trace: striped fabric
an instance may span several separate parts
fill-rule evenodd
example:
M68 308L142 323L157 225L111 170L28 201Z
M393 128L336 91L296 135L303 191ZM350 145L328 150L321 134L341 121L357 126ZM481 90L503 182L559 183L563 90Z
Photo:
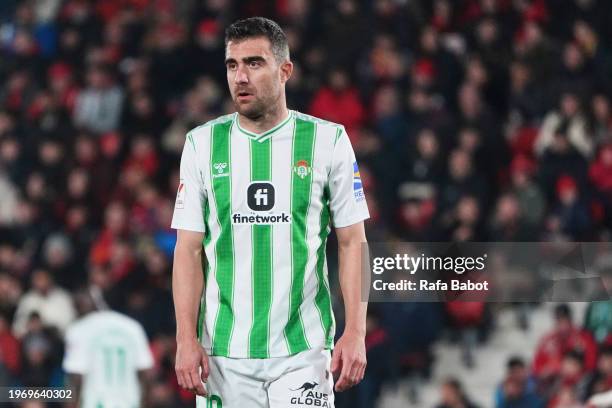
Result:
M288 118L266 133L256 135L241 128L236 114L225 116L194 129L188 135L181 161L181 181L172 223L173 228L203 232L207 263L205 269L205 294L202 301L198 331L203 345L211 355L241 358L265 358L291 355L313 347L332 348L335 329L325 256L325 248L331 221L337 227L348 226L369 217L360 182L358 191L354 182L356 162L349 140L342 126L290 110Z

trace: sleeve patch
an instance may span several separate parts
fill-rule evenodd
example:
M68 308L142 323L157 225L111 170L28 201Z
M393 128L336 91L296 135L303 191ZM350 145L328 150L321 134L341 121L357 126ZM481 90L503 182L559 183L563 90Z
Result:
M354 195L355 201L359 202L365 199L365 195L363 190L363 186L359 171L357 162L355 161L353 164L353 185Z
M185 198L185 193L186 187L183 179L180 179L180 181L177 193L176 199L175 208L179 209L183 209L184 208Z

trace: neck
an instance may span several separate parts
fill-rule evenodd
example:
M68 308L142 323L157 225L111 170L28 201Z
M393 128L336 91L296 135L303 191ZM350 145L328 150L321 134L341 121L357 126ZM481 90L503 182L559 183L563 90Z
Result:
M287 118L289 113L286 104L284 103L267 111L261 116L255 119L249 118L239 113L239 120L240 126L244 129L254 133L262 133L267 131L280 123Z

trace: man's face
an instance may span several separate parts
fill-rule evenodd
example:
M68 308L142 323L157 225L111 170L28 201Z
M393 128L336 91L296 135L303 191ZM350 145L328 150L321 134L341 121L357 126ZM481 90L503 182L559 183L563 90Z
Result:
M291 75L292 67L291 62L278 63L273 54L269 40L263 36L239 41L229 41L226 48L226 70L229 89L237 111L242 115L254 120L259 118L279 102L284 92L284 85Z
M558 333L563 334L561 335L566 335L570 333L572 328L572 324L571 320L565 317L560 317L556 319L556 326Z

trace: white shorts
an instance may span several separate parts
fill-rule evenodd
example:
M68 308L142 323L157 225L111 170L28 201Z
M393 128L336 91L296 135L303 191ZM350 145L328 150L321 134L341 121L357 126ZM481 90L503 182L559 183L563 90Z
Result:
M333 377L330 371L331 355L330 351L318 348L304 351L291 356L262 359L242 359L214 356L209 356L210 373L206 386L209 396L205 398L196 396L196 408L291 408L334 407Z

